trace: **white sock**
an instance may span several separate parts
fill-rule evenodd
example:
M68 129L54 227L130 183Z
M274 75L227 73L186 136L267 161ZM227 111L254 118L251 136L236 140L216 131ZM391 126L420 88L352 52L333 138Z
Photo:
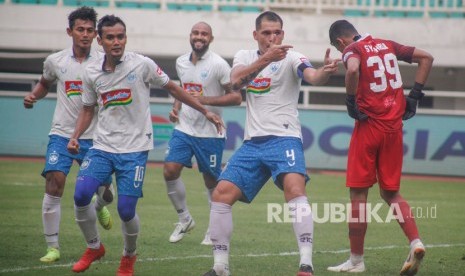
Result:
M87 243L88 248L97 249L100 247L100 242L99 235L96 223L97 218L96 213L95 206L94 208L92 201L89 205L81 207L74 205L75 213L75 219L81 230L84 236Z
M222 269L229 266L229 247L233 228L232 211L232 206L227 204L216 202L211 202L210 221L209 226L210 232L210 236L213 244L214 268L218 273L220 271L216 269Z
M104 207L110 204L112 202L108 202L104 200L102 196L103 196L103 192L101 193L100 194L100 189L106 189L102 186L100 187L99 188L97 194L96 201L94 202L96 210L99 211ZM115 194L115 190L114 192L113 184L110 184L109 189L112 193L114 197Z
M417 244L417 243L421 243L421 240L419 239L414 239L410 244L410 246L411 248Z
M350 260L354 266L355 265L356 265L362 262L363 262L363 255L359 255L351 253L350 256Z
M169 181L165 181L167 188L168 197L169 197L172 203L178 214L179 221L183 223L187 223L191 217L189 212L187 208L185 186L181 178Z
M132 256L136 255L136 243L140 229L140 223L138 215L136 214L134 218L129 221L126 222L122 221L122 230L124 242L124 247L123 256L128 256L132 257Z
M105 206L109 204L101 198L101 197L97 195L96 200L94 203L95 208L98 212L99 211Z
M313 267L312 261L313 239L313 219L310 206L308 200L306 196L300 196L292 199L288 202L289 206L290 215L294 218L293 225L294 232L296 237L299 249L300 255L300 265L304 264L309 265Z
M59 228L61 217L61 197L52 196L48 194L44 194L42 209L42 217L45 239L47 243L48 247L59 248L59 244L58 240L59 234Z
M212 198L212 194L215 188L207 188L207 196L209 207L211 207Z

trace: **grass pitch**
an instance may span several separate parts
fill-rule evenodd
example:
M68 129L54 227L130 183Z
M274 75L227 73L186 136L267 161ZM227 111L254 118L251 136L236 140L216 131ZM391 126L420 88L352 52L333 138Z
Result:
M0 160L0 275L73 275L71 268L85 250L85 242L74 220L73 203L72 197L77 166L72 168L62 201L62 215L60 231L61 261L51 264L42 264L39 260L45 253L46 246L42 232L41 209L44 190L44 180L40 175L44 162L21 160ZM209 211L201 176L196 170L185 169L182 176L186 185L188 206L196 222L196 228L180 242L172 244L167 240L178 218L166 194L161 168L150 166L145 175L144 196L139 202L137 211L141 220L141 231L138 241L138 261L135 267L136 275L201 275L212 267L211 248L200 245L208 223ZM409 201L423 240L427 248L426 256L418 275L465 275L465 216L463 212L465 205L465 181L429 180L403 178L402 195ZM267 222L267 203L283 203L283 193L269 182L254 201L249 205L238 202L233 208L234 229L231 244L230 266L233 275L270 276L296 275L299 259L297 246L290 223ZM369 224L365 244L366 249L365 256L366 272L359 275L397 275L408 253L408 243L396 221L385 223L373 222ZM339 275L326 271L326 267L338 264L346 260L349 254L346 222L324 222L315 224L313 261L316 275ZM116 210L116 205L112 203L109 207L114 219L113 229L106 231L99 226L100 235L107 251L105 257L92 265L84 275L115 275L122 251L121 225ZM318 206L317 215L324 219L323 207L325 203L348 203L348 191L344 185L344 176L313 174L308 189L310 201ZM381 202L376 185L371 191L369 201L373 204ZM387 210L385 205L378 214L385 221Z

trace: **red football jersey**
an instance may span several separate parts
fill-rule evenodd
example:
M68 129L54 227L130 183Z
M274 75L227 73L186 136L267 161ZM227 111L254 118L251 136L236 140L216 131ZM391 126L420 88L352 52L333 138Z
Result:
M402 116L405 110L405 100L403 92L403 84L397 60L402 60L411 64L414 47L405 46L393 41L373 38L369 35L347 46L343 53L343 62L347 68L347 60L352 57L356 58L360 60L360 70L359 81L357 89L356 99L359 109L370 117L370 122L376 124L378 128L387 131L400 129L402 126Z

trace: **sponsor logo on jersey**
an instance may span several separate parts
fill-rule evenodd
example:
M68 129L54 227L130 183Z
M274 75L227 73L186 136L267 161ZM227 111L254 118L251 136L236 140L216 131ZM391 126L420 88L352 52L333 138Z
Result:
M102 97L103 105L105 109L111 106L122 105L127 105L131 103L132 101L132 97L131 90L127 88L123 89L119 89L102 94Z
M388 108L392 106L395 106L396 104L395 98L392 96L387 96L387 97L383 99L383 103L386 109L387 108Z
M74 80L72 81L65 81L65 90L67 97L78 96L80 96L82 92L82 81L80 80Z
M203 89L202 84L194 83L183 83L183 85L184 91L189 92L197 92L201 94L199 95L203 95Z
M256 78L249 83L247 87L247 93L261 94L268 93L270 92L271 82L271 78Z

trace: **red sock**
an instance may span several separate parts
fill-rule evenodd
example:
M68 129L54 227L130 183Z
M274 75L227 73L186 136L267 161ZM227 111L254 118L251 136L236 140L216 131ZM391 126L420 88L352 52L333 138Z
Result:
M352 209L351 216L350 220L353 220L353 222L349 221L348 225L349 229L349 236L351 252L353 254L359 255L363 255L364 251L364 240L367 228L366 207L366 201L352 200L351 203Z
M390 205L395 204L399 205L394 208L394 215L398 216L397 211L400 210L400 215L403 219L403 221L397 220L403 231L411 243L414 239L419 239L419 235L415 220L411 213L411 209L408 203L399 194L391 200Z

